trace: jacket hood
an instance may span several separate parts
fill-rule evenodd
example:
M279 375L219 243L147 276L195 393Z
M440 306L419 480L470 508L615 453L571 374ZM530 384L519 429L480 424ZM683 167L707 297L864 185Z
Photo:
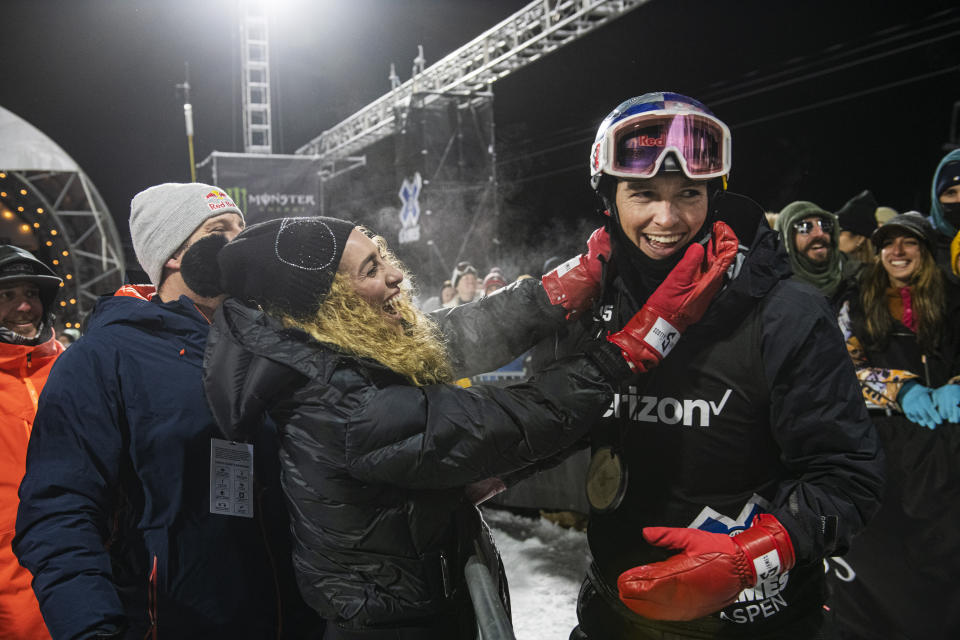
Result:
M950 152L942 158L933 176L931 184L931 204L930 215L932 223L937 232L946 236L953 238L959 231L951 225L945 220L943 212L942 205L936 192L936 186L939 180L941 173L946 165L955 161L960 161L960 148Z
M204 357L204 386L212 413L221 430L231 439L247 440L262 422L265 414L279 397L288 393L305 377L323 383L328 382L335 368L337 353L324 349L310 348L311 337L299 330L283 327L281 323L261 310L249 307L229 297L215 313Z
M699 325L703 327L715 327L728 323L731 317L738 317L753 308L754 304L765 296L782 280L789 278L793 273L781 236L770 228L766 221L763 208L751 199L737 194L727 193L718 202L714 212L715 219L727 222L736 234L740 245L736 261L728 272L731 278L725 287L720 291Z

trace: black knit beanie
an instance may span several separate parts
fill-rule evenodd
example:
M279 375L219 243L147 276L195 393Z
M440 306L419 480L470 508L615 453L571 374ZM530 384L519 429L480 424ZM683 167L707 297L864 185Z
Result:
M218 257L223 287L226 293L241 300L283 311L295 317L303 317L314 313L329 291L338 268L347 239L356 225L352 222L326 217L299 217L272 220L249 226L219 252Z
M841 209L836 212L841 230L848 231L854 234L869 237L877 227L875 214L878 204L871 191L865 190L846 202Z

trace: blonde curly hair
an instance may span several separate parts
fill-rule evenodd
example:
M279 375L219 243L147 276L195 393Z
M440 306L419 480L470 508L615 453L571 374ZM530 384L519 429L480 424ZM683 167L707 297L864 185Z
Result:
M409 284L393 305L400 317L400 328L384 314L382 309L369 303L357 293L348 274L338 270L329 292L314 315L304 318L296 318L280 310L277 314L285 326L297 328L306 332L317 341L328 344L349 355L373 360L402 375L416 386L449 382L453 379L445 344L437 325L412 303ZM364 227L357 227L378 245L383 260L392 263L404 273L404 282L410 282L409 274L388 249L383 237L373 236Z

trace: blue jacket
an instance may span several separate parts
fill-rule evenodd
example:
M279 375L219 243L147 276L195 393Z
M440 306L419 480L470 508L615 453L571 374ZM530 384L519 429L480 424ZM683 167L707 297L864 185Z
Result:
M172 302L120 296L100 299L87 332L56 364L41 397L22 484L14 549L22 564L35 573L34 588L53 638L85 638L98 631L127 628L125 637L141 639L154 618L161 638L277 638L278 602L284 602L284 638L293 637L304 606L293 586L286 518L279 490L276 445L271 431L255 444L254 519L210 514L210 439L219 436L201 387L202 362L209 322L186 296ZM265 537L269 538L277 568L272 567Z
M931 200L930 219L932 224L938 233L948 238L948 242L957 234L958 230L951 225L945 218L943 214L943 210L936 189L937 182L943 169L949 162L960 161L960 148L950 152L943 157L938 165L931 182Z

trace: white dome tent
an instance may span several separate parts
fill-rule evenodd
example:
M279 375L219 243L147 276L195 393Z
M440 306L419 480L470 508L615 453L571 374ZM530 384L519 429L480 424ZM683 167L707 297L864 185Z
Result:
M74 160L52 140L31 124L0 106L0 244L13 244L31 251L52 268L65 281L56 303L59 323L67 327L78 326L81 319L92 307L99 294L112 291L124 283L125 269L122 246L114 223L100 195L88 177Z

